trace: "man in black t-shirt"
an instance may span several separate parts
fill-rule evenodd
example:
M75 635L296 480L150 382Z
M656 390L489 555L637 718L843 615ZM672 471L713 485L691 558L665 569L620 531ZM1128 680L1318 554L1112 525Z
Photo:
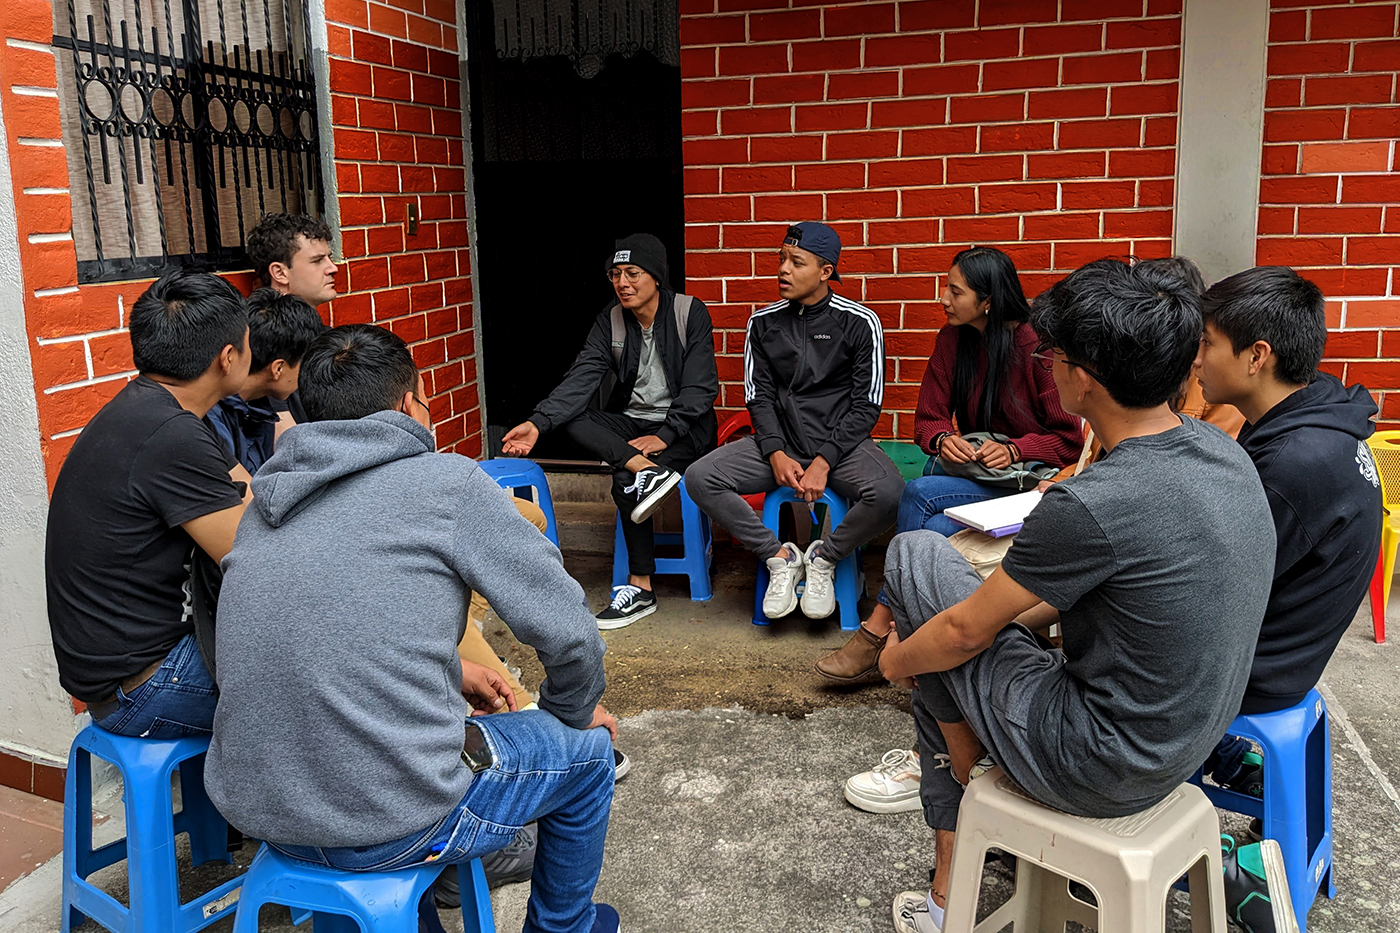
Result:
M72 695L87 704L96 725L121 734L165 739L210 732L217 693L194 640L189 580L196 547L217 563L231 549L248 478L201 419L218 400L239 389L249 371L247 311L242 297L229 282L211 275L175 272L155 282L132 306L130 326L134 360L139 374L88 423L69 452L56 482L49 511L46 548L47 604L61 684Z
M925 761L920 788L926 821L935 831L936 863L930 889L899 894L892 911L898 933L929 933L941 929L962 784L995 765L1040 803L1087 818L1119 817L1145 810L1163 799L1196 769L1239 710L1267 601L1273 564L1273 524L1263 488L1245 452L1218 428L1175 414L1170 407L1193 364L1202 330L1200 299L1189 285L1159 282L1118 260L1099 260L1080 269L1034 300L1031 322L1041 342L1035 362L1052 373L1065 409L1088 420L1106 455L1080 474L1053 486L1029 515L1002 564L984 583L942 535L919 530L896 536L887 554L885 578L896 627L879 662L889 679L912 679L914 719ZM1059 622L1064 650L1044 649L1030 632Z

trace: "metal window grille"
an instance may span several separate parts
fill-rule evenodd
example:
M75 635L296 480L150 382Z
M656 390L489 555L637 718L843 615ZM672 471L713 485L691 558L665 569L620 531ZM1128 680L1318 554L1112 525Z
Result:
M325 212L316 100L306 0L229 0L151 0L68 0L55 4L55 45L80 283L152 277L180 267L214 271L247 268L244 239L263 214L270 211Z

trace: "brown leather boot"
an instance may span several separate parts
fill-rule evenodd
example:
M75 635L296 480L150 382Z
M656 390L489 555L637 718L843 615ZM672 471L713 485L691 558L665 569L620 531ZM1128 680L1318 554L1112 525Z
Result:
M847 643L835 652L816 662L816 670L828 679L842 683L851 683L879 676L878 661L888 637L877 637L862 625Z

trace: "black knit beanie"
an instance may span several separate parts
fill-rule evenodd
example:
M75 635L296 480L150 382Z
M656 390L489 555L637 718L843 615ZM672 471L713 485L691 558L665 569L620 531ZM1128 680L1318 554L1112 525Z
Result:
M605 267L605 271L619 265L628 264L637 266L650 273L661 287L668 287L668 266L665 246L656 236L649 234L634 234L623 239L615 241L615 246Z

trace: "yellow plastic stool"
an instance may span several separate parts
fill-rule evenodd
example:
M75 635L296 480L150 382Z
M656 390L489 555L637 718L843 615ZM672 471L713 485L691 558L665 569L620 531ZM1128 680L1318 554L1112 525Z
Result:
M1382 597L1377 618L1383 619L1385 609L1389 599L1396 560L1397 548L1400 544L1400 431L1380 431L1374 433L1367 442L1381 481L1383 496L1383 506L1387 513L1383 527L1381 549L1381 563L1376 571L1382 575ZM1377 628L1378 640L1382 637L1383 628Z
M1219 823L1216 812L1200 788L1184 783L1156 805L1140 813L1116 819L1085 819L1049 808L1029 798L999 767L970 782L960 805L943 933L994 933L1010 922L1015 933L1062 931L1067 920L1112 933L1164 933L1167 895L1179 877L1188 875L1193 933L1227 933ZM980 923L975 923L985 852L991 847L1017 856L1016 885L1012 898ZM1094 893L1098 907L1070 895L1069 880L1080 881Z

